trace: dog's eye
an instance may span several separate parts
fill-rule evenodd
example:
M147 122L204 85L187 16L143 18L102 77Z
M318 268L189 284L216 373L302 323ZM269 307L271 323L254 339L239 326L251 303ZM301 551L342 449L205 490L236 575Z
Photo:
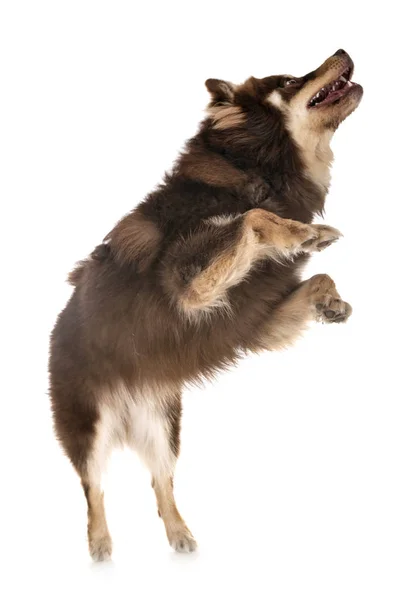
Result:
M284 82L285 87L295 85L298 83L297 80L289 78L290 79L285 80L285 84Z

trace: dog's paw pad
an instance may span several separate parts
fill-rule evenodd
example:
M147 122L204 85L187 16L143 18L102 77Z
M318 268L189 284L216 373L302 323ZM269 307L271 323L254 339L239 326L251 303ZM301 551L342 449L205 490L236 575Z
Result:
M338 298L333 297L327 294L320 302L316 303L316 307L318 320L328 323L341 323L346 321L352 313L352 308L350 304Z

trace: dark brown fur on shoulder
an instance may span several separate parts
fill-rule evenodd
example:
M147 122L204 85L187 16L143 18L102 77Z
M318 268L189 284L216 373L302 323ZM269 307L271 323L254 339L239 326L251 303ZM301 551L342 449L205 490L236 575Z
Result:
M341 323L349 317L352 308L340 298L331 278L321 274L301 283L300 269L312 251L320 251L338 239L340 232L326 225L311 225L315 215L322 211L329 183L330 139L337 126L360 102L363 88L350 82L354 64L345 52L340 50L315 71L303 77L275 76L259 79L251 78L240 86L211 78L205 83L211 95L207 116L164 182L127 216L123 217L86 260L81 261L68 277L75 290L51 333L50 392L57 436L81 478L88 504L90 554L96 561L110 557L112 545L106 522L100 482L111 449L119 443L128 444L138 452L151 470L158 506L171 545L178 551L192 551L196 544L175 506L172 480L180 443L181 389L187 384L211 377L249 351L280 349L292 343L312 319Z

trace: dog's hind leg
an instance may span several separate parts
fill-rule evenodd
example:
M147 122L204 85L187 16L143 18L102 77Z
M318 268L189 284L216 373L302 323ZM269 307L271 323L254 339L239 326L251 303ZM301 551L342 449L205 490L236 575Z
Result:
M72 382L66 387L56 385L53 378L51 385L51 396L55 429L57 435L67 455L71 461L81 480L88 506L88 538L90 554L93 560L100 561L110 558L112 550L112 543L107 526L101 487L101 477L111 450L113 427L110 413L99 409L90 392Z
M94 561L101 561L110 559L112 552L112 541L108 530L105 513L103 498L103 493L99 484L95 482L90 484L83 479L82 483L88 506L88 537L90 554Z
M261 209L253 209L244 214L233 218L214 218L187 238L178 240L168 248L164 262L163 277L165 286L176 301L182 311L189 314L208 309L227 306L227 290L236 285L245 278L257 261L266 257L281 258L289 258L303 252L320 251L338 239L341 235L339 231L326 225L311 225L279 217L272 213Z
M157 473L153 475L152 486L154 489L158 506L158 512L164 523L169 542L172 548L178 552L193 552L197 546L195 539L182 518L176 506L173 489L173 478L166 474Z
M112 543L107 524L104 505L104 494L101 488L101 481L113 444L113 439L116 428L112 412L103 408L96 424L94 441L84 469L81 474L81 479L88 506L88 538L90 554L94 561L101 561L110 559L112 552Z
M195 550L197 545L192 535L178 511L174 497L173 484L174 471L179 452L180 440L181 412L181 397L180 393L165 394L163 399L144 399L134 410L130 427L129 444L141 457L151 472L152 478L152 485L156 496L159 515L163 520L170 545L178 552L191 552Z
M253 349L262 348L273 350L285 347L294 342L303 332L312 320L321 321L327 323L338 323L345 322L352 313L352 307L341 299L333 281L328 275L316 275L304 282L275 308L270 317L259 331L259 334Z

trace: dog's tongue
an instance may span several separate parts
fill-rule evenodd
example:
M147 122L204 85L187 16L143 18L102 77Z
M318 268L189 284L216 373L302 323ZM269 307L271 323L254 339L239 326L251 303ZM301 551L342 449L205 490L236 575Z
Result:
M347 89L351 87L353 84L349 81L341 88L335 89L331 89L324 98L320 103L321 104L329 104L335 101L346 93Z
M348 80L342 75L339 79L328 85L322 88L316 94L311 100L309 105L313 107L321 105L329 104L335 101L344 95L348 89L354 85L351 81Z

